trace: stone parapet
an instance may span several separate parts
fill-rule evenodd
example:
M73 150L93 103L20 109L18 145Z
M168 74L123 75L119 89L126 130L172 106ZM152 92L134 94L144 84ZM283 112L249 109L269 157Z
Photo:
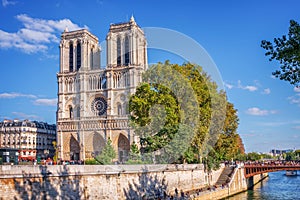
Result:
M154 196L161 195L165 192L173 195L176 187L178 191L188 191L203 187L208 184L214 184L222 172L222 168L209 174L204 172L204 166L200 164L196 164L186 165L181 165L60 165L56 166L51 165L43 166L0 166L0 199L31 199L33 196L36 199L140 199L144 196L149 198ZM208 180L206 177L210 177Z

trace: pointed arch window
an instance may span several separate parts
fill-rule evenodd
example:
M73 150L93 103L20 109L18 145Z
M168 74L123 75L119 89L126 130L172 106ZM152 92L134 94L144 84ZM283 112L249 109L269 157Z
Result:
M93 55L94 53L92 48L91 47L90 54L90 68L93 69L93 58L94 60Z
M77 118L80 118L80 106L78 106L77 109Z
M122 115L122 108L121 104L118 104L117 107L118 111L117 109L118 112L118 115Z
M125 38L125 65L128 66L130 62L130 57L129 42L129 38L127 35Z
M119 36L117 39L117 65L120 66L121 64L121 40Z
M79 41L77 44L77 64L76 69L79 70L81 66L81 45Z
M72 119L73 119L73 110L72 106L69 106L69 118Z
M73 56L74 58L73 53L73 44L71 43L69 47L69 71L72 72L73 70Z

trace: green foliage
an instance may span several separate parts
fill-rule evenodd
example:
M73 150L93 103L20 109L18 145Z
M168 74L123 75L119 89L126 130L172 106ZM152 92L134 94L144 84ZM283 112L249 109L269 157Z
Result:
M265 40L261 41L261 45L266 51L265 55L270 56L269 61L275 60L279 61L280 65L280 69L272 73L276 77L289 82L294 85L300 85L300 26L295 20L290 20L290 24L288 36L284 35L280 38L274 38L274 44L269 41Z
M106 144L99 155L95 158L99 163L103 165L112 164L112 160L116 158L116 153L112 145L112 143L110 139L108 139Z
M246 160L253 161L258 161L262 159L262 156L259 154L255 152L250 152L252 153L248 153L246 159Z
M54 162L57 163L57 160L58 150L56 141L53 141L52 144L54 148L55 152L53 159Z
M96 165L100 163L98 162L93 158L89 159L86 159L85 162L86 165Z
M175 163L199 163L202 157L206 163L209 170L218 167L221 160L234 158L237 153L244 154L244 148L241 139L237 133L238 121L237 112L232 103L227 103L225 91L219 91L215 82L204 72L200 66L189 63L184 63L183 65L171 64L167 61L164 64L160 63L151 67L156 71L144 74L144 82L136 89L136 93L130 97L129 108L131 115L131 125L140 137L142 160L146 162Z
M288 152L287 154L286 152L285 159L286 161L290 161L297 160L297 153L295 152Z
M131 124L134 128L136 133L140 136L141 147L141 151L143 154L143 159L150 162L171 163L177 162L177 160L188 147L188 145L182 145L191 141L198 115L198 110L194 109L194 105L197 105L197 101L188 80L175 70L172 68L174 67L167 62L164 64L158 64L151 67L151 70L148 70L144 76L144 80L148 83L142 83L137 89L135 94L130 98L129 109L132 114L131 117ZM145 154L152 154L146 156Z
M294 151L296 155L297 160L300 160L300 149Z
M240 151L239 136L236 131L237 131L238 123L237 111L231 103L227 103L226 116L224 123L222 132L219 136L218 141L215 146L215 150L217 151L219 155L221 160L230 160L234 158Z
M275 158L271 155L267 154L261 154L261 158L264 159L273 159Z
M183 161L183 163L197 163L198 161L198 155L195 151L195 149L190 146L187 151L184 152Z
M141 141L142 151L146 153L151 152L164 147L172 139L178 128L176 125L179 123L179 116L177 115L179 108L175 98L171 91L167 88L161 85L145 83L138 87L135 95L131 97L129 107L130 111L134 111L135 115L131 115L131 121L143 129L136 129L136 133L140 133L141 137ZM147 125L151 125L147 128L143 128ZM155 118L150 117L155 115Z
M235 155L234 160L237 161L246 161L247 159L247 155L245 154L239 153Z
M213 149L211 149L211 150L208 155L209 156L207 156L203 159L203 163L206 171L211 172L212 170L216 170L220 168L220 161L219 157L218 152L217 152Z
M138 147L135 143L133 143L130 148L129 157L128 161L126 161L126 164L143 164L143 162L141 156L140 151Z
M145 164L147 164L141 160L133 160L129 159L128 162L127 160L125 164L132 165Z

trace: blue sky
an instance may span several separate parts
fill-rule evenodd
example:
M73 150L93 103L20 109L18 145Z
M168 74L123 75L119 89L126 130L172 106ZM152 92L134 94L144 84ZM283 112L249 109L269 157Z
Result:
M287 33L290 18L300 22L300 2L296 0L278 1L271 0L259 1L214 1L107 1L95 0L85 1L84 5L78 0L47 1L29 0L25 1L17 0L2 0L0 7L0 65L1 69L0 90L0 120L7 119L22 119L41 120L51 123L55 123L55 118L57 91L56 74L59 68L59 51L58 46L61 33L67 25L69 29L87 28L103 42L111 23L128 21L132 13L140 27L158 27L171 29L189 36L204 47L215 63L220 73L230 102L234 104L240 118L239 132L245 145L247 152L254 151L268 152L272 148L282 149L291 148L300 148L300 89L295 88L287 83L273 78L270 73L277 68L278 63L269 61L260 45L260 41L264 39L270 40ZM168 58L175 62L180 60L165 53L161 54L149 52L149 62L163 61Z

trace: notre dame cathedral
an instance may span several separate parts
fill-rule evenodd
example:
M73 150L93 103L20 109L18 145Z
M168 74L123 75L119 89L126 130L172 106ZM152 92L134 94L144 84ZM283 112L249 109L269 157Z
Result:
M87 30L68 31L67 29L61 34L60 51L60 69L57 75L58 87L57 130L57 140L58 158L64 160L85 160L99 154L106 143L107 140L110 139L120 162L125 161L127 158L130 146L134 141L138 143L138 138L129 126L129 121L128 100L130 95L134 93L136 88L142 79L142 74L147 68L147 42L143 31L136 23L132 16L129 22L123 23L111 24L106 39L106 67L101 69L100 60L101 47L100 49L98 38Z

